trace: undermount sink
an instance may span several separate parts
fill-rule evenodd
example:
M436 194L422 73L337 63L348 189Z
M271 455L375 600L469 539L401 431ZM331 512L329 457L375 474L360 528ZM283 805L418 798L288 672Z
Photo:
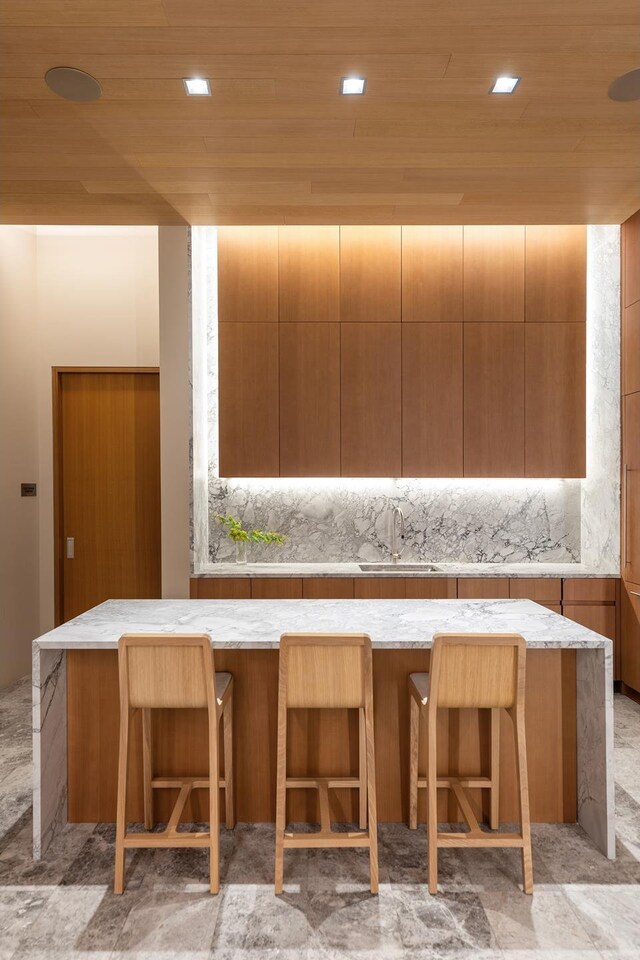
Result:
M404 563L400 562L395 563L391 562L379 562L377 563L365 563L359 564L359 569L364 572L381 571L414 571L435 572L441 569L435 565L419 562L408 562Z

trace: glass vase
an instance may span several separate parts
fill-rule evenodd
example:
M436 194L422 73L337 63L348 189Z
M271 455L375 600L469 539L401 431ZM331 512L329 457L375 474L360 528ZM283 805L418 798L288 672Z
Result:
M247 564L247 541L243 540L235 540L236 554L236 564Z

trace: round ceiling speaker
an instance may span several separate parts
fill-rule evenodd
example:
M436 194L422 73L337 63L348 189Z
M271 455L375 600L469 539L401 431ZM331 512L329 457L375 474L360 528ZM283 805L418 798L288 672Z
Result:
M55 67L48 70L45 76L45 81L50 89L59 96L74 102L88 102L98 100L101 95L101 87L98 81L89 74L79 69L68 67Z
M631 71L615 79L611 84L608 91L609 98L616 101L631 101L640 99L640 68Z

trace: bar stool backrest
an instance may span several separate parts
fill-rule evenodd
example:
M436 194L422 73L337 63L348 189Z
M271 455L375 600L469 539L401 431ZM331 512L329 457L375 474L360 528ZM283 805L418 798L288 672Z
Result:
M524 694L525 660L526 643L520 635L514 634L435 634L431 654L429 704L434 708L513 708Z
M213 711L215 707L215 678L213 653L210 638L207 634L187 635L170 635L136 634L122 636L119 641L119 664L121 697L125 698L131 708L208 708Z
M371 684L371 645L369 637L364 634L315 634L286 634L281 637L280 648L280 689L286 696L286 708L359 708L365 706L366 686Z

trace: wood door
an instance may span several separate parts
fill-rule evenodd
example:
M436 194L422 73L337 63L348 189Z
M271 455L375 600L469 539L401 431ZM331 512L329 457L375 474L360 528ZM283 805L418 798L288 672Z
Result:
M584 324L572 323L530 323L525 327L525 477L584 477L586 473L586 328Z
M623 488L622 517L623 522L622 539L623 554L622 561L622 575L625 580L640 584L640 393L635 393L624 397L622 484Z
M279 325L270 323L242 323L219 324L219 387L220 409L219 442L220 476L241 477L263 476L274 477L279 476Z
M58 577L56 621L64 622L108 599L161 597L160 516L160 447L159 380L157 371L115 372L57 372L55 402L57 501L56 542ZM73 549L67 547L68 538L73 539Z
M345 322L397 322L401 320L401 234L399 226L342 226L340 230L341 308L341 319Z
M402 472L404 477L461 477L463 473L463 444L462 421L463 395L463 323L408 323L402 327Z
M281 323L279 327L280 383L279 397L280 411L280 475L294 477L340 477L340 323L304 323Z
M526 227L525 310L525 320L529 322L584 322L586 318L586 227L581 225L560 226L537 225Z
M275 226L231 226L218 228L218 315L220 323L233 322L278 322L278 232Z
M281 226L278 231L279 237L279 322L337 322L340 318L339 226Z
M342 323L341 328L341 455L342 475L348 477L396 477L401 475L402 464L401 447L401 325L390 323Z
M524 475L524 323L464 323L464 475L470 477L520 477Z
M464 226L464 320L471 322L524 322L524 226Z
M463 228L459 226L402 226L402 322L458 322L463 320L463 255Z
M630 583L622 583L621 602L621 679L624 684L636 691L640 692L640 584Z

